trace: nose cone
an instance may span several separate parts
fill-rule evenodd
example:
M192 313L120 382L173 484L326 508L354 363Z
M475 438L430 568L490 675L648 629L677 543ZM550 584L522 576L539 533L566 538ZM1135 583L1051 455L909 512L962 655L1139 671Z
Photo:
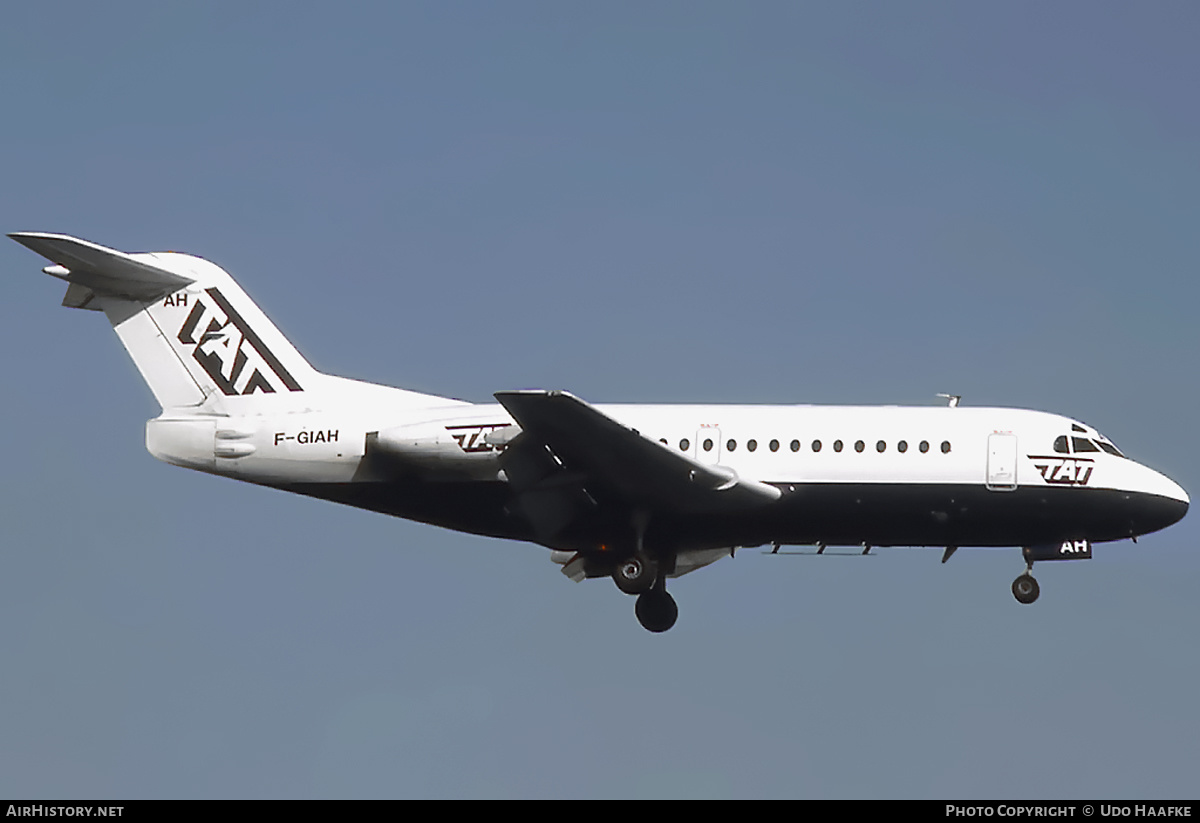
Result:
M1146 468L1143 481L1140 485L1140 502L1139 533L1147 533L1165 528L1181 520L1189 510L1190 498L1186 491L1171 479L1160 473Z
M1168 490L1166 496L1170 497L1183 505L1183 510L1185 513L1190 503L1190 497L1183 488L1173 481L1168 478L1164 475L1160 475L1167 486Z
M1184 512L1190 501L1189 495L1183 488L1165 475L1150 469L1146 469L1147 478L1144 482L1144 491L1184 504Z

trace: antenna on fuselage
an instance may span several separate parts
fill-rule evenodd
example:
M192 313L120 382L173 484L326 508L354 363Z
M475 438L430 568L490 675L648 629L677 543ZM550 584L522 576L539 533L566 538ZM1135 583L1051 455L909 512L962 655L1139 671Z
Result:
M957 395L944 393L937 393L937 397L948 399L948 405L951 409L957 407L961 399L961 395Z

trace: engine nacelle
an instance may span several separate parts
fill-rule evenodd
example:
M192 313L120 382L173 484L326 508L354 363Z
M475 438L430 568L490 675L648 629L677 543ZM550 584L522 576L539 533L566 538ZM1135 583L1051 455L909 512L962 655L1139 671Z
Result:
M429 478L495 480L498 474L497 449L488 443L481 432L472 439L473 432L465 434L456 427L452 429L439 422L424 422L393 427L367 433L366 452L368 457L377 458Z
M146 422L146 447L155 458L173 465L205 471L214 471L216 454L214 441L216 424L214 418L197 416L174 419L159 417Z

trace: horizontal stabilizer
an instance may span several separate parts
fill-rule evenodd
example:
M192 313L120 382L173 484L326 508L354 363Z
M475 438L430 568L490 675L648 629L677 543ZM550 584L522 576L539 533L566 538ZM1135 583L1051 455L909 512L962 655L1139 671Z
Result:
M31 232L9 233L11 238L62 267L47 267L47 273L68 281L73 287L78 286L100 295L108 295L144 302L152 301L183 288L194 281L190 278L150 265L122 252L65 235ZM83 292L69 288L63 304L84 309L90 297Z

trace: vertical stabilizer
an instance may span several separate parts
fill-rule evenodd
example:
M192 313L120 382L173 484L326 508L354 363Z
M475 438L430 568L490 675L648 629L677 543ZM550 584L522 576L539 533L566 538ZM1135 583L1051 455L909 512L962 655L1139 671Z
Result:
M135 361L139 360L138 349L152 347L147 338L155 336L158 349L165 345L204 396L198 402L231 415L312 408L320 382L320 376L226 272L208 261L189 255L173 253L134 255L148 263L189 278L192 282L155 299L134 304L123 301L105 300L104 310ZM154 389L151 376L139 361L139 368ZM154 357L161 359L164 353L156 350Z
M43 271L68 282L64 306L104 311L162 408L235 416L282 413L323 408L333 394L345 395L368 388L391 404L408 407L442 405L456 401L327 376L315 371L225 270L196 256L171 252L129 254L64 235L40 233L15 233L8 236L55 263Z

